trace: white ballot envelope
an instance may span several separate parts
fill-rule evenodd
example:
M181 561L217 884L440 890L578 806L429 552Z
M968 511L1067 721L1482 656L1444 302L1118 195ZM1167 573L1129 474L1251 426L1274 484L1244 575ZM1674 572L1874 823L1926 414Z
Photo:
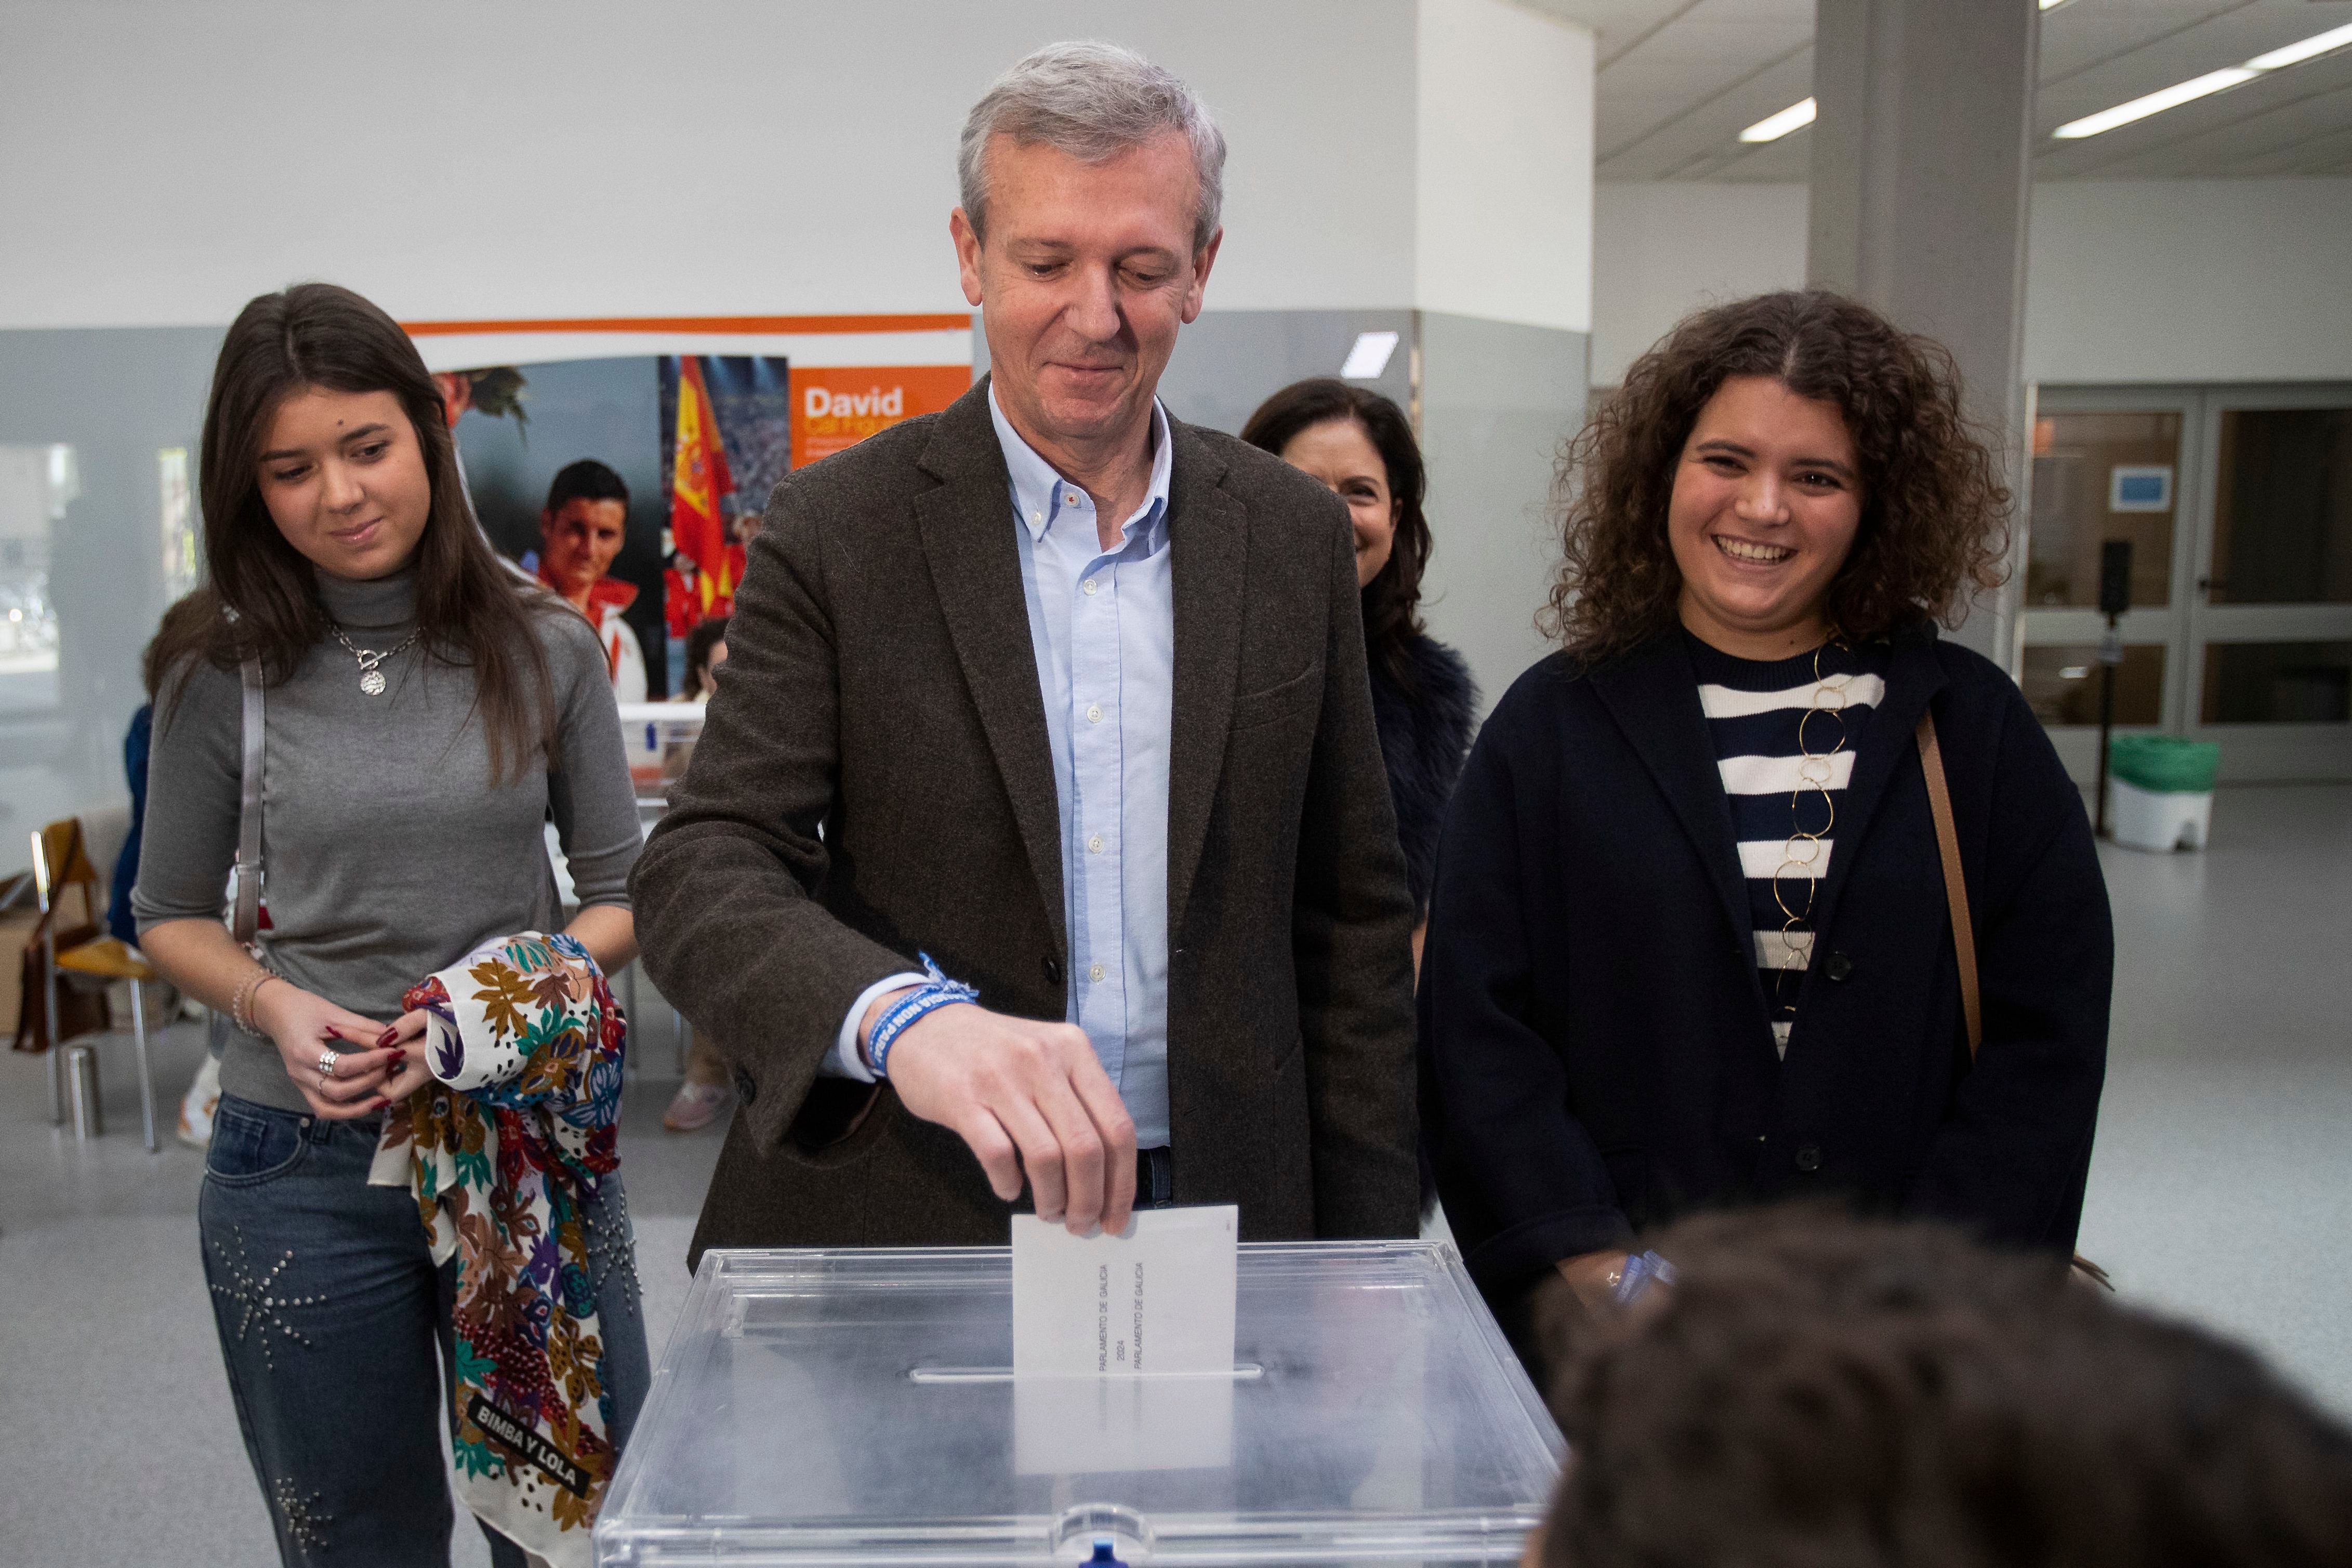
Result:
M1231 1465L1234 1365L1237 1208L1223 1206L1138 1211L1124 1234L1081 1239L1026 1214L1013 1218L1013 1338L1016 1474L1059 1474L1215 1468Z
M1137 1211L1124 1234L1080 1238L1027 1214L1012 1217L1014 1378L1210 1374L1229 1379L1234 1372L1238 1213L1233 1205Z

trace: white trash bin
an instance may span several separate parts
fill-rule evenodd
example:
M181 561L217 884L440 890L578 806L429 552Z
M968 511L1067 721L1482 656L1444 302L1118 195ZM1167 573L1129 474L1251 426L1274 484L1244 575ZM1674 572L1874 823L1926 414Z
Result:
M2208 837L2213 796L2211 790L2168 792L2149 790L2111 775L2108 780L2108 819L2112 839L2119 845L2159 852L2203 849Z

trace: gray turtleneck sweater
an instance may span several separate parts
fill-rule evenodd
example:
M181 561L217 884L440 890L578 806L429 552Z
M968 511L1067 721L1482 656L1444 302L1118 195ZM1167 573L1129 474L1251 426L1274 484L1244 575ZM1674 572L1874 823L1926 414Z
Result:
M581 904L627 906L626 881L642 840L603 650L587 622L567 612L535 617L558 705L559 758L491 789L487 739L471 709L475 690L469 671L426 659L415 646L383 664L389 689L376 697L362 693L358 661L332 637L309 651L292 678L267 693L264 843L268 961L288 980L365 1017L392 1021L406 989L488 939L527 929L555 931L562 917L541 824L556 823ZM200 664L177 704L161 703L152 741L142 857L131 904L140 929L180 918L218 919L239 832L241 689L238 675ZM391 650L414 629L413 578L406 572L363 584L320 577L327 613L361 649ZM223 1092L290 1111L308 1109L269 1040L231 1030L222 1065Z

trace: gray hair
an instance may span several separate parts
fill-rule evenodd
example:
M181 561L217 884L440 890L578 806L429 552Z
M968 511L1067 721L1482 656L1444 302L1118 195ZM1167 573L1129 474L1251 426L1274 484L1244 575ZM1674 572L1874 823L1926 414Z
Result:
M1192 152L1199 193L1192 238L1196 256L1219 226L1225 142L1204 106L1181 78L1125 48L1097 40L1051 44L1019 62L996 80L969 113L958 152L961 204L976 235L982 231L988 191L984 155L989 140L1002 133L1022 145L1043 143L1085 162L1100 163L1170 132L1183 134Z

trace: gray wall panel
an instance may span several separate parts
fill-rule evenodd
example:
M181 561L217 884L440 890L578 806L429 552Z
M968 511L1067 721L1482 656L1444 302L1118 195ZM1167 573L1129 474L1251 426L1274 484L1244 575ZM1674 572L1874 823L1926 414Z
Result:
M1423 594L1424 619L1432 634L1461 650L1480 684L1484 707L1489 708L1526 668L1551 649L1533 626L1559 564L1559 548L1549 503L1557 454L1585 417L1590 335L1428 312L1421 316L1423 441L1430 476L1429 515L1434 545Z
M128 721L142 700L137 663L163 611L159 449L196 445L207 388L223 332L218 327L0 331L0 444L68 444L76 448L81 489L53 534L50 591L59 623L58 706L53 714L0 720L0 828L15 834L51 818L127 795L121 748ZM0 855L0 869L19 862Z

